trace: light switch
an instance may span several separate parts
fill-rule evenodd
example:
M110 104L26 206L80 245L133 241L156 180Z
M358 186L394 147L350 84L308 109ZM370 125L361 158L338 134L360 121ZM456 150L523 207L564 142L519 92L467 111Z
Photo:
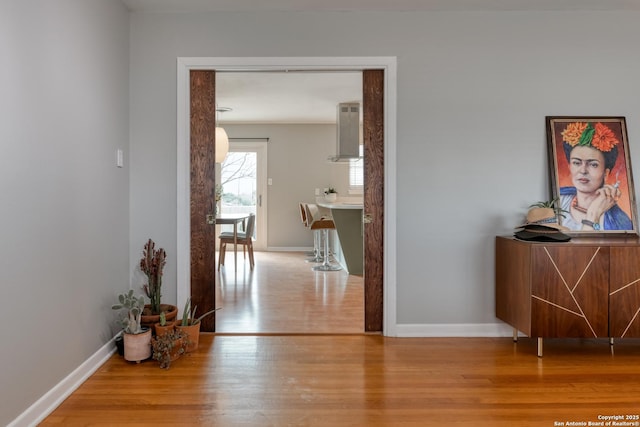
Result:
M272 178L268 178L268 185L271 186L272 184Z
M122 168L124 164L123 151L122 149L117 149L116 158L116 163L117 167Z

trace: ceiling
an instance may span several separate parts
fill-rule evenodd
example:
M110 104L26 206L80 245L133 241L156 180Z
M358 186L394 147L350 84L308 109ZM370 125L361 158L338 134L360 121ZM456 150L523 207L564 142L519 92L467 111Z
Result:
M218 113L218 119L221 124L230 123L335 123L337 105L342 102L362 102L362 72L331 71L313 72L309 71L299 72L265 72L216 72L216 101L219 108L228 107L233 111Z
M216 78L216 98L218 107L229 107L231 111L217 114L220 124L231 123L335 123L336 107L339 102L361 101L361 72L318 72L266 72L218 72ZM121 0L131 11L157 13L221 12L330 11L491 11L544 10L640 10L640 0L321 0Z

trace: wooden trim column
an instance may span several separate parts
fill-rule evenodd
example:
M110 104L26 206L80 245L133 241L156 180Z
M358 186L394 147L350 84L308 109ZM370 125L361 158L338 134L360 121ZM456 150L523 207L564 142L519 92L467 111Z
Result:
M191 245L190 249L191 261L191 295L192 307L197 306L197 315L215 308L215 224L208 224L207 215L215 215L214 203L215 199L215 70L190 70L190 152L191 170L190 207ZM215 331L215 313L204 318L201 325L201 331ZM184 307L178 307L181 312Z
M365 277L364 291L365 309L365 332L377 332L383 330L383 276L384 254L383 238L384 204L384 70L363 70L363 133L364 155L364 212L366 220L364 226L364 240L365 244L364 253Z

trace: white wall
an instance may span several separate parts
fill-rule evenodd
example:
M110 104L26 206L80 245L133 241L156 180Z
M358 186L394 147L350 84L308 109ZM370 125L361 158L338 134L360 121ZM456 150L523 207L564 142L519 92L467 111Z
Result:
M128 49L129 39L128 12L121 3L110 0L0 1L0 279L3 307L0 325L0 425L6 425L109 341L113 335L111 303L129 285L129 253L128 155L125 168L120 169L115 166L115 149L120 148L128 154L129 125Z
M176 57L394 56L398 57L397 188L390 189L397 205L397 322L402 325L475 324L493 323L493 236L511 233L531 202L549 197L544 124L545 115L626 115L633 163L639 162L638 131L640 56L635 54L640 37L639 12L524 12L320 13L132 14L129 30L125 7L113 0L31 0L0 3L0 143L3 149L0 158L0 282L6 307L0 333L6 345L0 346L0 424L11 420L112 337L110 305L116 293L126 287L144 242L150 236L168 251L165 299L175 301L176 253ZM124 169L114 168L115 150L121 147L126 152ZM57 324L57 332L43 332L40 326Z
M134 14L132 29L132 109L147 117L158 117L158 125L147 129L132 119L133 146L142 151L151 149L171 152L175 144L175 121L171 104L175 83L174 58L180 56L390 56L398 56L398 189L398 323L493 323L493 235L511 232L531 202L548 198L544 115L577 114L627 115L633 161L636 119L632 114L638 107L636 75L640 61L633 53L639 15L635 13L499 13L340 13L202 14L196 15ZM149 204L170 212L175 201L143 196L132 203L132 229L142 222L139 216ZM141 171L142 176L152 176L167 187L175 185L175 173L158 168ZM162 220L162 229L169 235L175 223ZM131 191L143 193L143 186L134 179ZM607 27L607 32L584 30Z
M398 57L397 116L397 188L389 189L397 198L397 323L409 325L494 323L494 235L510 234L523 217L529 204L549 197L545 131L545 115L627 115L632 161L638 162L638 87L640 56L634 54L640 34L640 14L632 12L542 12L272 13L133 14L131 31L132 75L132 151L137 171L132 177L132 241L135 246L151 230L168 243L170 255L175 257L175 220L176 57L319 56L394 56ZM147 212L163 212L151 220Z

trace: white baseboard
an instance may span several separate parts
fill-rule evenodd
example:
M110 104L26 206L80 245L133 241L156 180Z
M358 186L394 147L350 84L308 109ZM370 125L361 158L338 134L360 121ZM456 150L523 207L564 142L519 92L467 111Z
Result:
M507 324L501 323L492 323L488 324L397 324L395 329L397 337L513 337L513 328Z
M101 366L115 353L115 336L97 351L88 359L33 404L25 411L10 423L7 427L12 427L35 426L42 421L50 414L70 395Z

